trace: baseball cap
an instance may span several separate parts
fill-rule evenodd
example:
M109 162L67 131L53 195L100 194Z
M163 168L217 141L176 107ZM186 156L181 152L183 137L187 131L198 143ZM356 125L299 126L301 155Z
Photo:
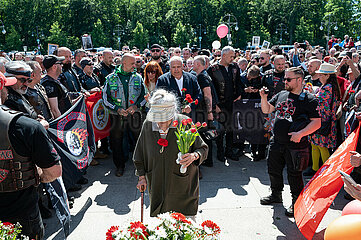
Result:
M47 69L51 68L54 64L58 62L63 62L61 61L65 60L65 57L58 57L54 55L47 55L44 57L43 64L45 68L46 69Z
M17 81L18 80L14 77L5 77L5 76L1 71L0 73L0 90L3 89L4 86L9 86L14 85Z
M80 64L82 69L86 68L85 67L85 66L90 65L94 65L94 64L90 58L81 58L83 59L79 62Z

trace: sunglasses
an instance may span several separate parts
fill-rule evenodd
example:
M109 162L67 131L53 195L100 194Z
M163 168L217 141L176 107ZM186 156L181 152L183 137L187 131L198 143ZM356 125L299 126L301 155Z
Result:
M180 51L176 51L173 53L180 53Z
M261 61L262 60L266 59L264 57L260 57Z
M61 62L57 62L54 64L61 65L62 67L63 63Z
M26 82L29 83L30 83L34 80L30 78L17 78L17 80L18 80L23 84L25 84Z
M293 78L284 78L285 81L290 82L294 79L295 79L299 78L297 77Z
M94 66L94 64L92 63L89 63L85 65L89 66Z
M222 55L213 55L216 57L220 57Z
M162 50L158 49L152 49L151 52L160 52Z
M147 73L157 74L156 73L156 71L147 71Z
M141 63L143 61L139 60L137 61L135 62L137 63Z

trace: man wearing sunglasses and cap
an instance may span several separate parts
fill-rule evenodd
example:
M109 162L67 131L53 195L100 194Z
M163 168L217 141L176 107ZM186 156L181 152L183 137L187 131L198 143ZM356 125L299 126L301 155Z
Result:
M21 234L37 240L43 239L44 232L44 228L38 205L38 197L37 187L40 182L46 183L51 182L62 175L60 159L55 149L44 128L39 122L27 117L22 113L12 110L2 105L3 100L7 98L7 88L18 84L18 79L14 77L5 77L0 71L0 129L2 129L0 137L0 218L2 222L9 222L15 224L19 222L22 227Z
M6 69L5 76L14 78L17 80L15 84L7 87L8 94L7 98L4 102L4 105L11 109L28 114L30 118L38 120L45 128L48 128L48 123L43 116L37 114L34 108L29 102L23 95L27 92L29 85L32 81L31 76L32 70L29 65L24 62L20 61L13 61L6 64L5 67Z

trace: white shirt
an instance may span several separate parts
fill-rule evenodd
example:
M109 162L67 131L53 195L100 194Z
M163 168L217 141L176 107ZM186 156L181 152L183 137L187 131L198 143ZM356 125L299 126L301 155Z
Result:
M180 92L182 92L183 86L183 75L179 80L175 78L176 81Z

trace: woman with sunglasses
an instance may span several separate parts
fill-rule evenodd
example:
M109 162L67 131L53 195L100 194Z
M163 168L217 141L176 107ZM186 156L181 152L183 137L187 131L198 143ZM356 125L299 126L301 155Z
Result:
M310 176L314 175L319 168L319 160L321 156L323 163L329 158L330 154L328 149L336 147L337 135L336 120L337 122L336 112L339 105L339 100L341 96L341 93L336 74L337 73L336 68L334 65L327 63L323 63L320 67L315 73L318 74L318 78L322 84L322 85L316 95L318 99L319 103L319 111L322 121L321 128L308 137L311 143L312 149L312 159L313 163L311 168L304 172L304 176ZM324 131L321 129L325 129L328 128L328 131Z
M154 90L158 79L163 73L163 72L160 66L157 62L153 61L150 61L146 66L144 70L144 83L146 87L146 93L150 93Z

